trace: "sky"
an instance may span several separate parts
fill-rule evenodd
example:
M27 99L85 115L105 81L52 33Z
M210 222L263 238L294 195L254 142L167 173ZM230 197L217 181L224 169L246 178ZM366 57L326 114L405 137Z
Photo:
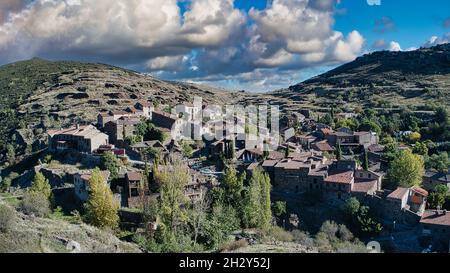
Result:
M361 55L380 50L403 51L450 42L450 1L440 0L211 0L0 0L0 64L38 57L54 60L72 60L107 63L135 70L168 80L195 82L233 90L246 90L252 92L270 91L290 86L350 61Z

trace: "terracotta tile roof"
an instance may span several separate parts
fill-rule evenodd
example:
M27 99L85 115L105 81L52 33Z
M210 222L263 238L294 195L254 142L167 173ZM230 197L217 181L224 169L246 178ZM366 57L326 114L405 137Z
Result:
M303 168L308 168L311 166L307 164L306 163L294 160L283 160L285 161L281 161L274 167L288 169L293 170Z
M429 195L428 191L427 191L424 189L420 187L416 186L410 189L412 190L412 191L416 193L420 194L426 197Z
M143 178L142 177L141 173L132 171L129 172L128 171L126 175L129 181L139 181Z
M326 152L330 151L334 151L333 147L332 147L328 144L329 143L325 141L323 142L319 142L314 144L313 146L318 150L323 152L328 151Z
M427 224L445 226L450 226L450 213L448 213L444 215L441 211L438 216L434 210L428 210L423 213L422 218L420 221L421 224Z
M344 172L332 173L328 175L329 176L324 179L325 182L332 183L345 184L349 184L353 183L354 180L353 171L346 171Z
M262 167L273 167L280 161L276 160L266 160L262 163Z
M352 192L362 193L366 193L371 189L375 187L377 183L377 180L360 180L356 179L354 184L353 187Z
M272 160L279 160L284 158L284 153L283 153L276 151L270 151L268 156L267 159Z
M377 144L373 144L368 147L368 151L373 152L383 152L385 148L383 145Z
M409 188L398 187L398 188L387 196L387 198L393 199L397 199L401 200L409 192Z

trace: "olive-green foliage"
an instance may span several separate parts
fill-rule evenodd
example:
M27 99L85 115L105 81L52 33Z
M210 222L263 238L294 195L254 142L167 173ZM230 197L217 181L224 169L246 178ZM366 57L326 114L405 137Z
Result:
M24 195L22 200L19 205L19 209L25 214L30 215L34 215L38 217L47 217L50 213L51 212L50 207L50 203L47 197L43 194L39 192L31 191L27 191Z
M422 156L418 155L412 153L411 150L407 149L398 153L394 159L391 163L387 175L390 181L395 184L399 186L406 187L410 187L421 184L424 173L424 161Z
M16 219L16 211L11 207L4 204L0 204L0 232L6 232L10 231L13 227L15 223Z
M105 152L102 156L101 159L100 168L103 170L108 170L110 173L110 179L116 179L118 176L119 171L121 164L120 160L113 153L109 152Z
M92 172L89 182L90 195L88 200L85 204L86 215L85 216L86 221L92 225L101 228L108 228L113 229L117 228L119 220L118 213L119 204L115 199L112 192L109 187L105 182L100 170L95 168Z

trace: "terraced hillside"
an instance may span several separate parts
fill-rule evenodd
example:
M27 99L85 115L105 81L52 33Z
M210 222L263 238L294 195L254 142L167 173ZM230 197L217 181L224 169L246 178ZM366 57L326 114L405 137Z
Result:
M450 47L449 43L430 48L422 48L414 51L404 52L394 52L384 51L376 52L359 57L354 61L323 74L286 89L276 91L271 94L277 97L289 99L310 107L328 107L334 104L346 104L350 106L358 105L372 107L393 107L405 105L415 107L419 110L426 110L431 106L441 103L450 106Z

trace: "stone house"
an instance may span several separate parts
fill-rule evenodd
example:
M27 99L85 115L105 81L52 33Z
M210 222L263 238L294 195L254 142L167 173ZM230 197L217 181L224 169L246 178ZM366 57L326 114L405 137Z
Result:
M434 170L427 170L424 175L423 180L423 186L426 190L430 191L435 189L437 185L444 185L450 188L450 168L446 173L442 173Z
M108 134L110 143L113 143L117 145L123 145L126 137L136 135L136 127L142 120L138 117L122 117L117 120L108 122L107 122L104 127L105 132Z
M445 245L448 245L450 240L450 215L447 211L435 210L428 210L423 213L420 223L422 230L422 235L430 235L434 238L441 241L445 242Z
M86 171L88 172L83 172L75 174L73 175L74 189L75 195L78 200L82 202L86 202L90 196L90 192L89 181L91 178L91 171ZM107 184L110 176L110 172L108 171L102 171L101 173L104 180L104 183Z
M84 126L75 125L77 126L65 129L57 130L52 130L48 131L49 141L49 150L53 152L72 150L77 151L81 153L91 153L97 150L100 146L108 144L108 136L100 131L92 125Z

